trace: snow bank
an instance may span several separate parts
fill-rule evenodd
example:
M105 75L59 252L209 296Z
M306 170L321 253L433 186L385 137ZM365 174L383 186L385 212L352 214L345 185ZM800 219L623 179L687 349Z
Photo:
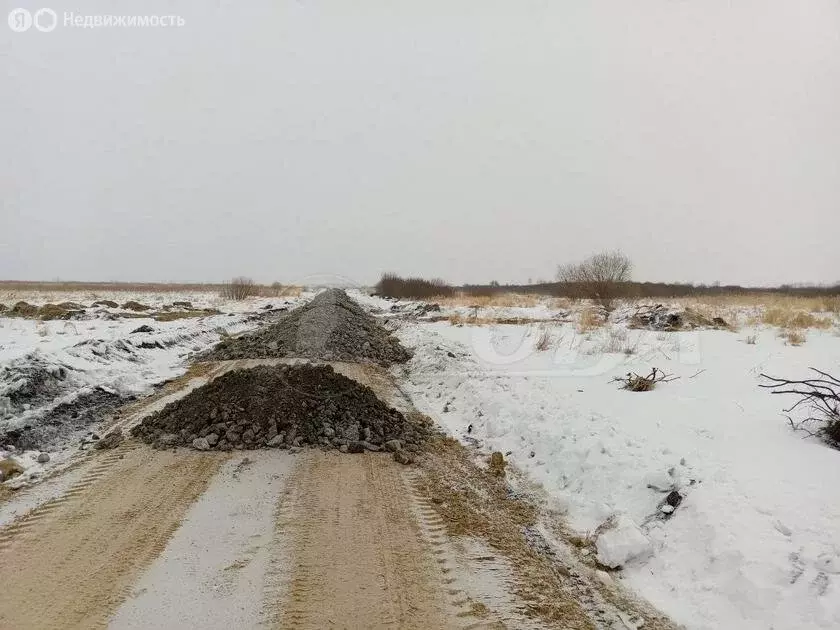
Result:
M633 520L626 515L619 514L609 521L598 536L596 540L597 560L602 564L611 568L617 568L622 567L632 560L642 558L650 554L652 550L651 542Z
M602 542L604 560L621 565L635 557L622 573L629 584L678 621L693 629L840 628L840 484L840 452L792 433L780 412L787 402L757 387L759 373L794 376L804 373L809 365L840 372L840 338L828 332L810 331L804 347L785 346L773 330L759 329L755 346L744 343L738 333L711 330L671 333L618 330L615 326L580 336L571 325L556 325L549 351L534 351L537 326L457 327L442 323L405 323L397 334L416 354L405 370L406 389L417 405L456 436L480 440L484 449L509 452L509 459L545 487L554 508L565 512L568 523L582 533L591 532L620 513L622 526ZM631 371L649 371L653 365L682 378L641 394L619 390L611 379ZM668 492L677 489L685 498L667 521L659 509ZM625 336L634 353L606 352L613 335ZM653 555L643 553L641 537L628 525L637 524Z

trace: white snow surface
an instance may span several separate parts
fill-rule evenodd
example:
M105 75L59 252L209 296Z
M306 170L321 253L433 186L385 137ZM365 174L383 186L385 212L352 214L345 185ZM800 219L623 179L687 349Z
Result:
M459 439L477 439L484 449L504 451L513 463L546 489L550 508L564 513L568 523L584 535L618 514L627 531L643 532L653 554L641 553L646 542L636 536L621 564L636 556L621 572L626 583L689 629L825 629L840 626L840 451L792 432L781 412L794 401L759 388L759 373L795 378L805 376L810 365L836 374L840 369L840 339L835 332L808 330L808 341L801 347L786 346L774 328L758 328L756 345L745 344L742 333L712 330L672 333L630 330L615 324L579 335L572 324L553 324L551 349L537 352L534 345L543 325L453 326L447 323L401 321L397 335L416 352L401 374L414 403ZM654 366L681 377L642 394L621 390L611 379L631 371L647 373ZM659 507L670 488L680 490L685 499L667 521ZM635 349L631 356L614 350L616 338ZM389 302L366 297L365 304L387 310ZM619 550L610 544L609 559Z
M623 567L633 560L647 556L652 550L651 542L633 520L624 514L620 514L615 516L612 522L599 535L596 542L597 558L600 563L608 567L615 568Z

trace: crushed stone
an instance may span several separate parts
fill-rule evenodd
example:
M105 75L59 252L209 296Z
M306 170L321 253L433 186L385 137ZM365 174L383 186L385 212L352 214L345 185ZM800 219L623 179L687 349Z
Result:
M291 311L276 323L240 337L224 340L203 356L203 360L220 360L301 357L325 361L371 362L386 366L407 361L412 356L390 332L343 291L338 289L330 289L320 293L308 303Z
M318 445L352 452L377 451L385 444L395 440L406 447L419 447L431 428L427 423L408 419L400 412L381 401L371 389L338 373L329 365L298 364L294 365L262 366L230 371L145 419L131 430L131 435L157 447L191 446L199 450L252 449L266 447L286 448L307 445Z

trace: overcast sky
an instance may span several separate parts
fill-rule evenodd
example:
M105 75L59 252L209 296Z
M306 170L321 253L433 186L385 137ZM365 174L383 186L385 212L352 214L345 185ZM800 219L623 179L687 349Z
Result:
M836 0L418 0L290 1L278 0L84 1L55 8L60 20L55 32L14 32L0 21L0 279L213 281L244 273L262 281L297 282L319 273L369 285L384 270L444 278L453 282L520 281L552 278L557 265L602 249L622 248L636 262L636 279L761 284L840 281L840 2ZM183 28L75 28L63 26L63 14L182 15ZM41 4L17 0L4 7L37 9Z

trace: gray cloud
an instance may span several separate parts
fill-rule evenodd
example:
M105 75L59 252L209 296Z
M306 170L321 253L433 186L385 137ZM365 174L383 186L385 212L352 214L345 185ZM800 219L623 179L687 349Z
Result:
M369 283L384 269L464 281L550 279L557 264L605 248L621 247L635 260L639 279L770 284L803 280L840 281L840 116L840 7L835 0L636 0L492 2L220 2L95 2L60 9L81 14L182 14L183 28L83 29L60 26L52 33L0 31L2 73L0 132L0 276L8 278L114 280L216 280L243 273L265 281L292 281L320 272Z

